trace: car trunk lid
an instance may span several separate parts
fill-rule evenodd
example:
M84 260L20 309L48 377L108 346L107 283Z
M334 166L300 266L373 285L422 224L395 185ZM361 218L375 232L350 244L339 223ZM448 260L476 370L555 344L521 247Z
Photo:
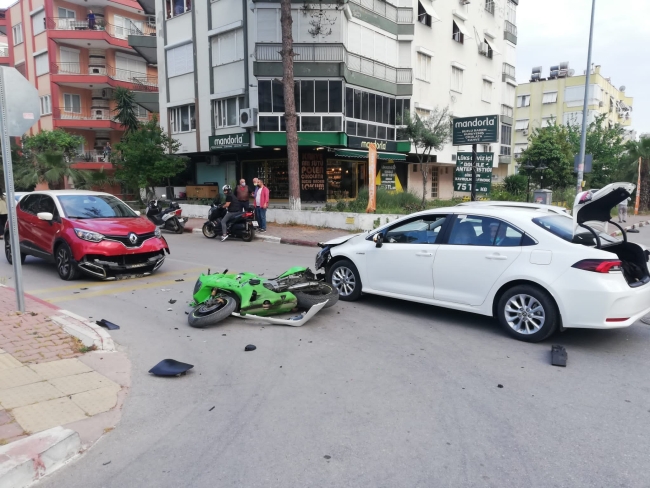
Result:
M585 228L586 222L599 222L604 223L610 221L611 217L611 210L617 205L628 198L635 189L635 185L631 183L620 182L610 184L601 189L594 192L590 191L581 192L576 197L573 209L574 231L574 235L580 232L580 227Z

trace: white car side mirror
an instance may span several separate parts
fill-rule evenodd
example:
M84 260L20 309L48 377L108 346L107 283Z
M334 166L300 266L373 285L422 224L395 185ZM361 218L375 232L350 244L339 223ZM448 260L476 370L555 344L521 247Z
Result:
M141 214L141 212L136 210L134 211L137 216L140 216Z
M38 212L37 215L38 219L45 221L52 221L53 219L53 214L49 212Z

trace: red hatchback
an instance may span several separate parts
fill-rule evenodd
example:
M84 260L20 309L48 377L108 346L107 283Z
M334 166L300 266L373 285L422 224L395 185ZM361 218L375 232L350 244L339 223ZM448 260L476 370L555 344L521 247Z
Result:
M160 267L169 251L168 244L154 224L134 211L118 198L106 193L76 190L39 191L26 194L17 205L17 219L22 263L29 254L55 263L60 277L65 280L72 280L82 272L95 277L107 280L151 274ZM6 258L12 262L8 225L4 230Z

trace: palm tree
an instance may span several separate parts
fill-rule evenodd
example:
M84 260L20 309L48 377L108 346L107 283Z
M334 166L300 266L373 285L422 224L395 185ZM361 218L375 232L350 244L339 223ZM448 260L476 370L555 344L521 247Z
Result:
M639 211L646 211L650 209L650 137L644 137L637 141L629 141L626 146L629 157L633 159L632 166L638 171L638 164L641 164L640 171L640 188L636 189L639 193L640 199Z
M123 87L118 87L114 90L113 99L116 103L116 107L112 110L115 114L114 118L125 129L125 133L128 134L137 130L139 125L135 109L136 105L133 92Z
M15 162L15 183L21 187L43 189L48 189L50 184L56 185L61 183L64 178L71 179L73 183L82 182L88 179L86 172L73 169L62 152L48 151L40 153L33 153L30 158L22 158Z

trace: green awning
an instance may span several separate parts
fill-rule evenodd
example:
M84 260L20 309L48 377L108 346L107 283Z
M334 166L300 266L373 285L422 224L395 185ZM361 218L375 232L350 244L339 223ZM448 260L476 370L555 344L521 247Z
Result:
M363 159L368 159L368 151L347 149L340 150L335 150L335 157L347 157ZM387 160L402 161L406 161L406 154L396 153L378 152L378 160Z

